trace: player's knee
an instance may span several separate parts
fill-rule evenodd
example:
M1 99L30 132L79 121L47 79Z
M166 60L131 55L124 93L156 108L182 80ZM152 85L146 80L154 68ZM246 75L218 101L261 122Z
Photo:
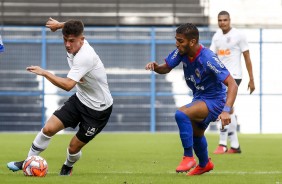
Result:
M42 134L46 134L45 135L50 137L54 135L54 134L53 130L49 127L43 127L42 132L44 133Z
M179 110L178 109L175 113L175 119L177 123L182 122L186 119L189 118L185 113Z

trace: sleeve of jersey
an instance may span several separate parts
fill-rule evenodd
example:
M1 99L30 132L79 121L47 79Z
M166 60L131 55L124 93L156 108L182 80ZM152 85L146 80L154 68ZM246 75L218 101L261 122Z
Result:
M221 61L215 56L213 56L212 58L211 56L211 60L210 58L206 63L207 70L209 70L216 76L219 81L224 82L226 79L230 74L230 73Z
M181 61L181 55L179 53L178 49L175 50L171 53L169 54L165 60L165 61L169 68L173 68L177 66L178 66Z
M70 70L67 76L69 78L77 82L79 82L82 77L94 67L94 63L91 57L79 57L79 56L74 58L73 65Z

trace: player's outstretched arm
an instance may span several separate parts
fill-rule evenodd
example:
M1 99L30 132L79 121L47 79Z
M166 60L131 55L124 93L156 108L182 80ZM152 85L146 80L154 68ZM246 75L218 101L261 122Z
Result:
M32 73L43 76L44 77L48 80L53 84L58 87L64 90L69 91L76 85L76 81L73 80L69 78L65 78L59 77L51 73L46 70L45 70L38 66L30 66L26 68L26 70Z
M152 62L148 63L145 67L146 71L147 70L155 71L156 73L163 74L169 73L171 70L166 63L159 65L159 64L155 62Z
M49 28L50 28L51 31L54 32L59 29L63 28L64 24L64 22L60 22L50 17L46 23L46 27Z

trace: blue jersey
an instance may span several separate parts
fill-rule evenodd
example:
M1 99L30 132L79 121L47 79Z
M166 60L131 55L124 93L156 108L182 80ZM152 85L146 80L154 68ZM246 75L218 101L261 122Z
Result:
M0 34L0 53L3 52L4 52L4 47L1 36Z
M206 48L201 45L201 47L197 53L195 58L192 60L189 59L188 55L180 55L177 49L172 52L165 60L167 64L171 69L177 66L182 62L183 66L184 74L187 85L191 89L193 93L194 99L225 99L226 95L226 88L223 82L230 74L226 68L212 51Z

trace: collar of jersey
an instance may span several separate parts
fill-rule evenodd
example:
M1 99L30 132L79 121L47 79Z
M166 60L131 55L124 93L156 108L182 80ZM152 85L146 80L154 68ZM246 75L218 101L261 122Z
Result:
M200 47L197 51L194 57L193 56L193 60L190 60L190 58L188 55L188 60L190 63L194 62L199 55L203 47L201 44Z

